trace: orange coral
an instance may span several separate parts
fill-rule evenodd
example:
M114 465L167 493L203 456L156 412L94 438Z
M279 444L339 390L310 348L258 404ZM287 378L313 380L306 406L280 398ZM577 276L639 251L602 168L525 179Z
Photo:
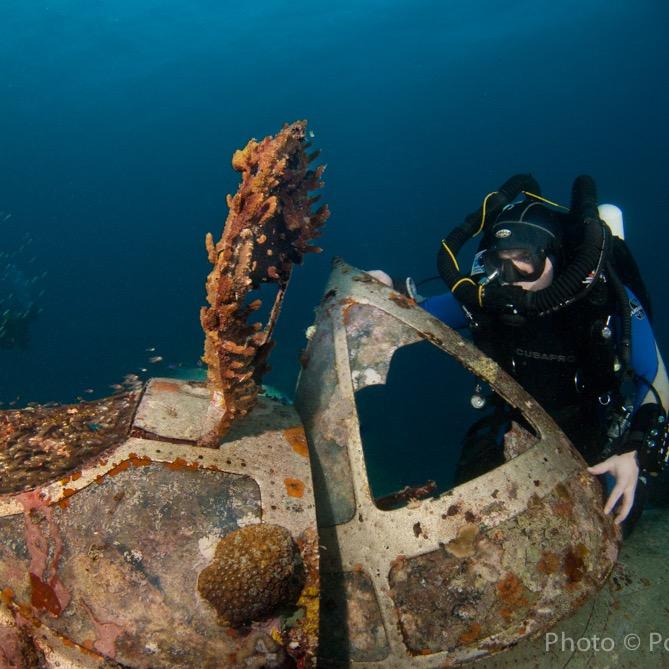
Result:
M321 249L309 245L329 216L326 204L312 213L312 206L320 197L310 197L310 192L322 187L320 179L325 167L308 168L319 153L306 154L309 144L305 137L306 121L300 121L285 126L275 137L267 137L259 142L251 140L243 150L236 151L232 160L233 168L242 173L242 182L235 196L227 198L229 212L221 240L214 245L211 233L207 234L206 245L210 262L214 265L206 284L209 306L201 309L201 323L206 335L204 361L208 367L208 382L213 395L202 445L216 447L235 418L245 415L255 404L261 378L267 367L267 357L272 345L271 336L294 263L301 263L304 253ZM274 283L279 287L267 323L249 323L248 318L260 307L260 300L245 302L249 293L265 283Z

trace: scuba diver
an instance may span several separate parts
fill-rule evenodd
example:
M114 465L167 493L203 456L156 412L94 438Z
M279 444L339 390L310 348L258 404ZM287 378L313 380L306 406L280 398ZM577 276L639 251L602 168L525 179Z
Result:
M617 507L615 520L627 535L643 510L647 484L663 471L669 448L665 408L669 399L669 382L650 326L650 302L637 266L626 245L599 216L594 181L588 176L575 179L569 210L543 198L538 183L529 175L516 175L484 199L483 205L441 241L437 261L438 270L451 292L422 299L410 277L395 280L377 269L371 275L417 301L419 305L454 329L470 328L474 343L522 385L555 420L587 462L591 474L603 476L608 495L603 511L608 514ZM514 420L523 425L522 418L497 396L487 398L493 413L476 422L467 432L456 478L461 483L504 463L503 436ZM469 274L462 274L456 257L464 243L482 232L482 240ZM471 404L486 405L486 399L477 391Z

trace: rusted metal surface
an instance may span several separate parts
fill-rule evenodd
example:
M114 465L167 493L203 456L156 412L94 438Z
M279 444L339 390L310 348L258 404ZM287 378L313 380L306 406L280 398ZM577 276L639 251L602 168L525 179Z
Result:
M323 591L330 594L330 606L345 622L345 634L328 623L322 626L320 666L401 667L439 667L483 657L515 644L521 638L548 629L564 615L568 615L600 588L616 560L619 536L610 519L603 515L600 485L585 471L585 463L547 414L508 375L465 340L402 296L341 262L334 268L303 362L296 403L304 423L312 452L320 533ZM395 348L425 339L451 355L522 413L537 437L520 430L508 440L505 464L436 498L414 500L403 509L379 510L370 495L354 393L367 385L384 383ZM369 628L358 624L376 605L384 633L371 644Z
M183 439L197 441L199 421L207 410L208 396L197 394L197 386L172 380L154 379L137 412L143 418L131 428L133 436L64 478L49 481L30 491L0 497L0 588L3 602L0 623L0 649L14 658L28 649L51 669L115 666L143 668L160 667L311 666L318 638L318 547L309 460L304 432L292 407L262 397L253 412L238 423L219 450L203 449ZM197 590L198 576L212 563L218 542L236 529L259 523L287 529L298 550L304 587L291 602L285 602L259 620L225 624ZM264 587L250 580L234 587Z

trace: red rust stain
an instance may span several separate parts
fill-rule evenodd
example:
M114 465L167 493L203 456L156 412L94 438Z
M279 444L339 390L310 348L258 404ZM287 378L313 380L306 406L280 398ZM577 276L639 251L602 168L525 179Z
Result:
M81 479L82 473L79 471L75 472L71 475L71 480L74 481L78 480L80 477Z
M501 617L508 621L512 616L513 618L513 611L505 607L501 609L500 608L499 614L500 612Z
M72 648L77 650L83 654L92 657L100 659L101 655L93 650L93 642L88 640L84 640L81 645L64 636L56 633L56 634L64 646L68 648Z
M552 503L552 509L556 515L565 518L571 518L573 515L573 507L571 501L564 499L558 499Z
M407 309L416 304L414 301L398 293L392 293L389 297L390 300L402 308Z
M508 605L513 607L526 606L528 602L523 593L524 587L522 583L514 573L508 573L505 578L498 582L496 586L498 597Z
M57 617L59 616L62 611L61 603L52 587L47 583L43 581L37 576L31 572L30 574L31 588L31 603L33 607L47 611Z
M139 456L134 453L129 453L129 459L131 464L136 467L146 466L152 463L151 457L145 456Z
M587 548L581 543L576 546L568 549L564 557L563 564L564 572L567 577L568 585L574 586L582 580L585 574L586 570L584 559L588 552Z
M199 465L195 463L189 463L185 460L181 458L177 458L172 462L165 463L165 465L168 469L177 471L190 470L199 470Z
M125 460L115 466L106 473L110 476L115 476L128 469L130 465L130 460Z
M460 507L457 505L450 505L447 511L447 516L452 516L457 515L460 511Z
M129 469L130 466L137 467L147 466L153 462L149 456L140 456L133 452L129 454L128 458L122 461L113 467L107 472L105 474L96 476L95 479L96 483L101 484L103 483L105 476L115 476Z
M160 392L179 392L180 387L177 383L166 381L154 381L152 385L151 384L151 389Z
M288 478L284 480L286 488L287 494L292 497L296 497L301 498L304 493L304 483L297 479Z
M557 572L560 566L560 559L558 555L549 551L544 551L540 560L537 565L537 569L542 573L549 575Z
M466 645L471 643L478 639L480 635L481 631L481 625L475 622L470 626L468 630L460 635L459 640L460 643Z
M68 498L75 494L77 490L73 488L63 488L62 493L62 499L57 502L58 506L62 509L66 509L69 505Z
M11 588L8 587L3 589L0 593L0 598L5 605L9 606L10 603L14 601L15 593Z
M346 326L348 326L350 322L350 311L351 307L357 303L350 299L351 298L347 298L341 301L342 307L343 321Z
M306 458L308 457L308 447L306 437L304 430L301 426L296 426L284 430L284 435L294 451L299 455Z

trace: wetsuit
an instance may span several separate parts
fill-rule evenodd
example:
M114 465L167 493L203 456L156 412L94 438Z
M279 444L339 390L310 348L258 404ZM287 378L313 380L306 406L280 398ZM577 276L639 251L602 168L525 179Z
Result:
M605 360L608 346L593 347L593 312L596 308L584 299L551 315L527 320L523 326L505 324L502 320L492 317L482 320L474 342L527 390L555 420L590 465L601 460L609 418L604 404L608 392L616 390L617 381L612 372L608 378L600 373L602 368L613 369L613 359ZM507 412L498 412L496 420L486 417L471 429L464 445L459 475L460 480L472 478L503 462L502 437L511 415ZM634 409L638 408L648 393L648 382L653 383L658 373L659 365L655 340L649 321L638 300L628 289L632 314L632 345L630 365L635 374ZM425 299L420 306L455 330L471 325L453 294L449 293ZM616 318L609 320L615 335ZM487 436L480 431L481 426L486 428ZM606 313L606 308L599 307L600 313Z

